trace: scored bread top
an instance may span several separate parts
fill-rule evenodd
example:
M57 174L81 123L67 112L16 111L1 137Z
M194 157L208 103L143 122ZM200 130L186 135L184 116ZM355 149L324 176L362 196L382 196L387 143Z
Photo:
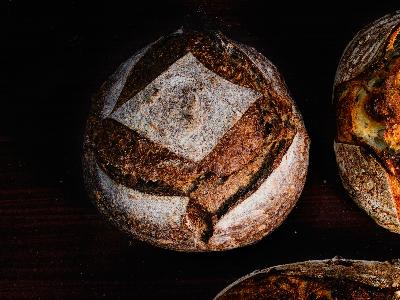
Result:
M282 78L274 65L252 48L233 42L218 32L201 32L189 30L180 30L168 36L161 38L136 54L119 68L94 97L85 137L85 152L86 180L88 188L100 209L121 227L141 239L169 248L180 250L221 250L255 242L280 224L294 205L304 184L307 169L309 140L300 115L289 94Z
M138 55L132 67L118 86L119 91L110 92L110 83L106 83L95 98L93 113L89 118L88 135L99 167L117 183L151 195L189 196L189 209L194 208L194 214L206 214L208 219L218 219L228 211L233 204L244 199L257 189L279 163L300 127L304 131L301 119L292 101L277 79L268 78L245 52L250 50L234 43L220 33L208 33L193 31L181 31L160 39ZM262 69L277 72L271 64ZM119 72L124 72L124 65Z

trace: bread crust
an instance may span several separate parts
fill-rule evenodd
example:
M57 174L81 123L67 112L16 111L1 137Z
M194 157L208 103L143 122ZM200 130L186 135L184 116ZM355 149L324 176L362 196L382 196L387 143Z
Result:
M400 21L400 10L390 14L386 15L370 24L367 25L356 34L346 47L343 53L338 67L336 72L334 84L335 87L342 83L355 77L361 73L369 64L373 63L376 58L378 53L381 52L388 36L392 30Z
M270 276L279 276L295 278L306 281L314 281L322 285L326 282L331 281L341 283L348 281L356 286L359 285L361 290L371 288L383 293L386 299L400 299L400 265L398 261L385 262L358 260L352 260L337 258L332 259L308 261L284 265L280 265L260 270L255 271L235 281L220 292L214 299L258 299L263 296L269 299L277 299L268 294L269 290L265 287ZM309 293L303 284L292 288L291 292L296 293L295 288L298 288L297 294L294 299L309 299L304 293L304 288ZM361 298L364 299L373 299L371 298ZM323 299L330 299L329 297Z
M400 233L400 224L399 220L400 202L398 170L390 173L389 169L396 164L396 160L389 160L382 154L377 155L370 147L359 141L354 133L355 128L351 119L356 112L358 103L340 99L343 85L367 88L361 80L368 80L368 74L363 74L368 70L373 70L380 67L380 61L385 53L389 36L400 23L400 11L396 12L385 16L362 29L347 46L340 61L336 74L334 86L334 99L337 110L338 133L334 144L334 148L341 178L344 186L356 203L362 208L381 226L393 232ZM389 103L384 106L388 107Z
M103 147L97 148L107 137L96 138L105 115L112 113L114 106L124 98L128 101L129 90L124 91L135 66L152 46L140 51L124 64L93 99L93 107L88 120L84 143L83 170L88 193L102 212L118 227L134 237L160 247L181 251L217 251L230 249L254 243L280 225L297 201L305 182L308 162L309 139L300 115L288 93L282 78L276 68L268 60L251 48L236 43L216 33L216 38L222 39L225 49L237 49L260 74L263 78L262 87L253 86L262 96L249 107L242 117L224 136L210 154L197 162L175 154L142 137L138 137L135 148L141 149L141 157L126 155L132 147L125 140L133 135L128 130L117 128L121 134ZM269 105L265 95L277 103L277 117L270 122L278 122L280 112L289 118L287 128L283 126L271 129L273 133L258 137L263 129L251 124L261 116L257 107ZM141 174L150 178L160 178L171 186L147 186L128 176L139 166ZM107 147L118 142L120 148L113 148L116 156L121 155L115 166L126 167L126 174L113 175L112 161L108 160ZM108 127L122 126L111 120ZM203 172L204 167L212 171L210 176ZM241 189L240 187L251 183L251 188ZM245 81L241 84L252 86L251 81ZM228 178L226 184L217 178ZM218 73L219 67L211 66ZM242 80L239 75L234 81ZM230 203L228 197L235 197ZM210 235L204 239L204 232ZM220 189L213 191L214 186ZM167 163L170 169L165 169ZM163 168L157 169L158 164Z
M397 205L395 199L396 196L392 188L392 177L372 155L367 153L363 148L359 146L335 142L334 147L341 178L344 186L356 203L362 208L374 219L376 223L383 227L388 229L393 232L400 233L400 222L398 216Z

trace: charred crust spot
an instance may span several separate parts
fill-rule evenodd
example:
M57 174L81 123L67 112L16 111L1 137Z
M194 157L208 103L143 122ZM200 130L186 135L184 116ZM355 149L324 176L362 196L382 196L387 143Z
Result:
M378 121L384 121L393 116L393 110L389 107L388 107L382 94L374 94L376 95L371 95L370 100L365 104L365 108L369 115Z
M213 222L212 217L210 213L206 213L203 218L204 221L206 225L206 229L202 232L201 236L201 240L205 243L208 243L209 239L212 237L213 233Z
M185 194L178 190L174 190L174 188L173 187L164 185L163 183L159 181L145 180L142 178L138 178L134 186L134 189L152 195L174 196L185 196Z
M222 176L218 178L218 184L222 184L226 182L228 180L229 176Z
M198 188L201 183L205 181L214 176L215 176L215 173L211 172L212 171L207 171L202 174L197 178L196 179L193 183L191 187L188 191L188 195L189 194Z
M264 131L266 135L267 135L271 134L273 127L274 126L270 123L266 122L264 125Z

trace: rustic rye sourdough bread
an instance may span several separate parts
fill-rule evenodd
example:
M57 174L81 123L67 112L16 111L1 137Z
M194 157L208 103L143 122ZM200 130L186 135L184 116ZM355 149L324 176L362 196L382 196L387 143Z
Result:
M384 299L391 300L400 299L400 264L396 262L384 262L336 259L317 261L309 261L277 266L254 272L241 278L227 287L214 298L219 300L228 299L242 299L297 300L331 300L338 299L371 300Z
M394 232L400 233L400 223L399 219L400 205L400 11L381 18L360 31L348 45L340 61L335 80L334 89L334 101L336 106L337 124L337 134L334 147L342 181L346 189L358 205L362 208L380 225Z
M182 251L210 251L231 249L256 242L281 224L295 204L304 185L308 163L309 140L302 119L289 94L282 78L273 64L252 48L234 42L218 32L204 32L181 29L170 35L163 37L141 50L120 66L94 97L84 140L84 176L89 193L100 210L116 225L136 238L161 247Z

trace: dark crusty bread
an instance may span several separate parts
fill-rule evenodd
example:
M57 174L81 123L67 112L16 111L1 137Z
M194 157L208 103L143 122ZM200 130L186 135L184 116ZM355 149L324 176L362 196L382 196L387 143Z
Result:
M233 42L218 32L202 32L182 29L170 35L163 37L137 53L120 67L93 99L93 106L88 120L84 144L84 174L88 191L102 212L119 227L135 237L158 246L183 251L225 250L256 242L279 225L293 207L303 187L307 170L309 141L301 117L288 93L282 78L273 64L252 48Z
M400 223L399 219L400 205L400 11L386 16L369 25L358 33L346 48L339 64L335 80L334 91L334 101L336 106L337 120L337 134L334 147L343 184L357 204L361 207L380 225L394 232L400 233Z
M322 299L327 300L332 299L361 299L365 300L374 299L400 299L400 264L396 262L384 262L336 259L317 261L309 261L272 267L252 273L239 279L227 287L217 295L214 299L240 299L301 300Z

